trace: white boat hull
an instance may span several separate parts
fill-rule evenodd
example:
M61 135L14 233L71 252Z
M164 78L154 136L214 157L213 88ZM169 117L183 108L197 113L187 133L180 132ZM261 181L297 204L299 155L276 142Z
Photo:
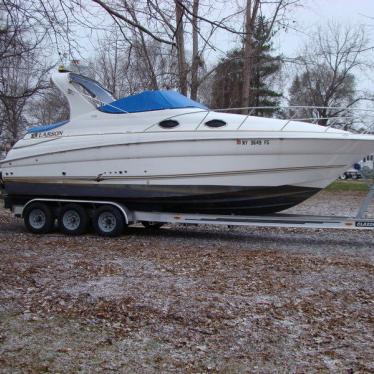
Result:
M24 199L34 196L55 196L115 199L142 210L217 212L224 214L262 214L282 210L301 202L329 184L340 174L372 148L372 141L361 139L318 139L283 138L252 136L231 137L226 133L226 138L212 139L170 140L166 138L151 142L134 141L133 137L124 135L123 140L117 135L117 144L105 144L101 137L99 145L91 141L89 147L83 147L89 141L82 137L78 149L65 151L69 139L47 142L44 147L39 147L39 154L27 155L28 146L18 153L18 158L8 159L8 165L3 165L3 175L9 195Z

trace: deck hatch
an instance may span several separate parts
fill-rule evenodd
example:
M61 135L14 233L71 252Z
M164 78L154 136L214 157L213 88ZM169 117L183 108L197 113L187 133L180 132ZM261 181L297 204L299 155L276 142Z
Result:
M175 120L164 120L160 122L159 121L159 126L163 128L168 129L173 128L179 125L179 122Z
M209 127L216 128L225 126L227 123L225 121L218 119L215 119L205 122L205 125Z

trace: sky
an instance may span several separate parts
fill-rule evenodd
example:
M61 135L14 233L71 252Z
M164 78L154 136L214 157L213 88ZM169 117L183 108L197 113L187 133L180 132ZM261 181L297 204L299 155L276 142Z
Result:
M295 54L305 40L307 40L309 35L320 26L330 21L348 25L362 25L367 27L374 45L373 35L374 31L374 0L303 0L304 5L293 10L291 17L296 21L295 26L296 31L290 31L282 33L278 38L277 47L287 55L291 56Z
M335 22L346 24L357 24L371 26L374 32L374 0L300 0L301 5L290 9L288 17L294 21L293 25L295 30L291 29L286 32L280 32L279 45L280 49L288 54L292 53L298 46L302 40L306 38L310 34L319 26L332 20ZM230 44L233 40L228 33L219 36L224 38L222 44ZM221 15L231 14L236 5L228 5L225 10ZM228 4L231 2L227 1Z

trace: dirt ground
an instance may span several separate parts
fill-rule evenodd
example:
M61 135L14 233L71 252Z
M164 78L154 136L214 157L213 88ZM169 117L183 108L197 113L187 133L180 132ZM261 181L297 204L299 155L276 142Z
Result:
M104 239L91 234L80 237L66 237L57 233L37 237L26 232L21 221L11 217L8 212L0 210L0 373L326 373L374 373L374 231L341 231L337 230L232 228L222 227L169 225L157 232L135 227L118 239ZM296 208L292 212L323 214L352 214L362 193L336 192L323 192Z

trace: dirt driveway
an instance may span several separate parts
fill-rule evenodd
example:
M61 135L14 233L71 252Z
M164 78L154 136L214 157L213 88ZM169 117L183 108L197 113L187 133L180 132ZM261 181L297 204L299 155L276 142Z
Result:
M168 226L156 232L135 227L119 239L105 239L89 235L71 238L55 233L45 236L27 234L21 222L2 210L0 216L0 373L270 373L311 373L315 372L364 373L374 372L374 231L355 232L332 230L231 228L202 226L198 227ZM323 192L295 210L301 212L339 214L351 213L361 193Z

